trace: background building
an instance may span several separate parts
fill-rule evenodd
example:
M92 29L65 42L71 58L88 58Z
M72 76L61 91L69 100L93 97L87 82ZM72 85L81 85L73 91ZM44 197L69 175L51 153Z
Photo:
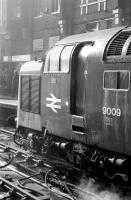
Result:
M33 59L45 58L45 55L49 48L51 48L57 41L66 36L74 34L84 33L90 31L96 31L110 28L123 25L131 25L131 0L0 0L0 69L2 70L2 74L6 74L6 79L10 79L6 87L9 89L6 92L9 94L12 78L14 73L14 69L18 68L24 62ZM3 90L5 93L5 89Z
M1 61L9 62L24 61L32 59L38 57L43 57L46 51L58 41L59 39L72 34L77 34L89 31L96 31L117 26L125 25L129 25L131 21L130 13L131 7L131 0L65 0L4 0L0 0L0 37L2 45L1 46L0 55Z

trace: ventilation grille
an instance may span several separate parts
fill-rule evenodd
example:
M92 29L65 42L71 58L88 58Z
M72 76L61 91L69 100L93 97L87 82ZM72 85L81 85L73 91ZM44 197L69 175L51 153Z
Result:
M109 47L107 51L107 57L110 56L117 56L121 55L122 51L122 49L126 41L129 37L131 34L131 32L121 32L112 42Z
M37 77L31 77L31 84L30 89L31 87L30 102L30 112L35 113L39 113L39 109L40 105L39 104L40 100L39 95L40 97L40 91L39 93L40 89L40 79Z
M28 112L29 110L29 77L22 77L21 80L21 109Z
M30 112L32 113L39 114L40 112L40 77L38 76L22 76L21 79L21 109L26 112Z
M131 55L131 43L130 43L127 50L127 55Z

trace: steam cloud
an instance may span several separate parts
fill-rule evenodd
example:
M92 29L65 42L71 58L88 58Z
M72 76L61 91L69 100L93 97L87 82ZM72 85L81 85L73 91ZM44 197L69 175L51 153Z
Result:
M131 200L131 195L130 197L128 196L122 196L121 192L117 190L114 186L110 188L106 189L108 188L104 188L101 186L97 184L99 183L95 184L97 183L92 179L89 179L89 181L85 180L81 180L81 183L79 187L86 193L80 192L79 193L79 199L82 200Z

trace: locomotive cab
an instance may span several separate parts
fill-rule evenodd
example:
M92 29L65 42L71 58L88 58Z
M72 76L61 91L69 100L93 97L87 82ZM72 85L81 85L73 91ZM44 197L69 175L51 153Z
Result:
M112 29L110 32L106 30L97 33L90 33L79 35L71 36L66 38L59 42L50 50L47 55L43 72L42 77L42 85L41 94L42 108L41 112L42 118L42 126L47 128L48 132L54 136L58 136L67 140L72 140L77 142L81 142L85 144L94 144L98 146L104 147L107 142L106 138L104 138L104 128L102 108L103 108L103 96L104 92L103 87L103 74L105 66L103 62L103 55L107 44L111 38L121 30L121 27L116 29ZM114 142L114 149L116 148ZM104 36L106 33L106 39Z
M87 56L93 42L88 42L84 44L75 44L59 45L50 50L47 56L45 63L44 70L42 76L42 85L43 87L41 92L42 96L41 95L42 101L42 126L47 128L50 133L56 136L62 137L69 140L75 140L84 142L85 138L85 133L84 120L86 99L86 87L87 65Z

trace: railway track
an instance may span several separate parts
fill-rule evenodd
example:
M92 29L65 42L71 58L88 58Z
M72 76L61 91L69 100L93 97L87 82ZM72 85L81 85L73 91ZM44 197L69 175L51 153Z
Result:
M6 144L5 145L3 140L0 144L0 168L3 169L8 168L12 172L18 174L23 177L21 179L17 180L17 185L16 185L9 181L1 177L0 176L0 180L5 187L5 188L9 188L9 191L5 193L7 194L5 196L10 194L11 195L16 195L22 199L26 198L33 199L50 199L50 195L48 194L47 196L47 193L58 195L60 199L69 199L71 200L82 199L79 197L85 193L91 198L89 199L101 200L98 196L91 192L87 191L86 192L72 183L67 181L67 176L65 179L65 169L67 174L67 172L69 172L68 177L72 174L74 170L78 170L72 168L74 167L66 163L63 164L61 161L51 160L51 161L46 158L47 157L43 158L42 157L37 155L37 156L32 155L32 153L26 151L18 147L10 142L12 140L14 133L15 132L3 129L0 129L0 132L4 139L8 138L9 140L9 144L6 140ZM25 181L28 180L38 185L43 188L43 189L45 193L41 198L40 193L37 197L29 193L28 189L21 184L21 181ZM12 191L16 191L14 193L10 192ZM25 193L24 195L24 191L26 191Z
M14 129L11 131L7 129L1 128L0 127L0 132L3 133L11 135L14 135L15 134L15 130ZM14 130L14 131L13 132L13 130Z
M8 145L8 141L5 145L2 140L2 143L0 143L0 168L2 169L6 168L5 167L9 169L13 172L18 174L21 176L23 176L23 180L29 179L29 180L43 188L47 194L47 191L51 192L51 188L49 191L49 186L46 185L45 180L46 173L52 168L49 164L45 163L42 160L38 159L34 158L36 157L31 156L31 154L27 153L23 150L21 148L17 148L15 144L13 148L11 142L9 142L10 144ZM13 136L14 133L7 130L1 129L0 131L3 136L4 133L4 136L10 139L10 136ZM57 194L58 192L60 196L65 198L68 199L73 199L67 194L65 194L59 191L56 191ZM10 188L13 188L18 191L19 188L21 188L21 187L13 185L12 183L9 184L13 186ZM7 185L7 181L2 178L2 182L6 185ZM29 198L32 199L42 199L42 198L34 198L33 196ZM20 193L23 192L23 194L25 189L22 189L22 191L20 190ZM44 200L45 198L49 199L49 197L43 197ZM40 164L40 168L39 166ZM37 167L37 171L36 169Z
M50 160L46 157L35 155L30 152L26 151L22 148L19 147L13 143L13 137L15 132L3 129L0 129L1 138L0 149L0 169L4 172L9 170L14 176L18 176L18 180L12 181L13 178L10 176L9 180L5 177L0 176L0 192L2 191L3 194L2 199L11 199L15 197L16 200L18 199L22 200L25 199L38 200L50 199L55 200L53 199L76 200L85 200L86 195L86 200L90 199L91 200L104 200L99 195L91 190L86 189L86 190L80 188L77 184L76 180L71 180L75 172L79 177L79 170L74 168L67 163L62 163L62 161L57 161L52 159ZM26 182L28 182L32 185L35 185L43 191L39 192L31 188L26 186ZM53 195L53 197L50 196ZM2 138L3 135L3 140ZM1 195L0 198L1 200Z
M36 195L32 194L33 193L26 191L29 189L23 189L19 186L16 185L9 181L4 178L0 177L0 184L1 192L2 190L4 194L2 195L2 199L13 199L15 198L17 200L17 199L24 200L28 199L35 200L50 200L50 196L48 194L44 194L43 196L42 192L40 195L40 192L36 192ZM35 191L34 192L35 194Z

